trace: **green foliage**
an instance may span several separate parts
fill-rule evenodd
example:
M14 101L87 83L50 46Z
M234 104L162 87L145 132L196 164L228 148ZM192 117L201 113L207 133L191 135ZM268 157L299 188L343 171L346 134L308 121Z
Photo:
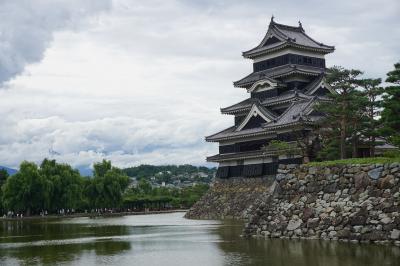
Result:
M50 203L49 210L54 211L64 208L65 209L76 209L81 206L82 198L82 190L83 180L78 171L73 169L70 165L64 164L58 164L55 160L51 160L45 159L42 163L40 167L40 171L43 176L52 183L52 188L50 194Z
M400 158L400 150L392 150L384 152L383 157L392 158Z
M79 210L102 208L119 208L129 203L139 204L160 203L175 207L189 207L202 196L207 189L208 185L199 185L185 189L155 188L144 178L140 180L138 187L127 190L129 179L125 171L112 166L111 162L106 160L94 164L94 178L82 177L79 172L67 164L61 164L53 160L44 159L40 166L30 162L23 162L20 166L20 170L14 175L9 177L7 172L0 171L0 192L0 214L10 209L16 213L37 214L45 210L51 213L58 213L60 209ZM203 167L186 166L168 166L161 169L175 169L174 174L186 171L193 172L202 171L207 173L213 171ZM154 166L144 167L158 173L160 169ZM143 167L138 168L142 171Z
M375 156L375 151L376 139L380 133L380 122L378 118L382 101L380 96L381 96L384 90L380 85L382 81L379 77L378 79L363 79L358 81L358 84L362 90L363 95L366 97L367 101L361 106L359 106L365 110L363 117L361 126L359 132L365 139L367 143L370 148L371 156Z
M6 181L6 180L9 176L8 172L4 169L0 169L0 189L1 187Z
M112 166L110 161L103 161L94 165L95 173L94 178L85 178L81 176L77 170L73 169L70 165L57 163L55 160L44 159L39 168L36 164L28 162L23 162L20 166L20 170L15 175L8 177L1 191L5 209L19 213L34 214L38 214L42 211L46 210L52 213L56 213L61 209L67 210L78 209L82 210L86 208L115 208L121 206L123 198L123 193L126 189L129 181L128 176L121 170ZM0 211L2 211L0 204Z
M3 198L5 207L20 212L25 212L28 216L32 213L37 213L49 207L52 187L51 182L46 179L39 170L36 164L28 162L21 163L19 172L7 179L3 189Z
M324 142L325 146L332 146L328 143L336 138L339 142L340 152L340 158L346 158L346 140L350 138L353 140L353 144L355 144L357 140L357 132L360 130L363 119L364 111L363 105L364 107L368 101L364 94L357 90L360 81L358 79L362 72L354 69L349 70L336 66L327 70L328 72L326 79L335 93L330 95L332 101L319 103L321 104L316 108L327 116L323 121L322 127L328 128L328 130L323 131L325 134Z
M392 86L385 87L385 94L383 98L383 110L381 114L381 120L383 127L381 131L384 136L395 146L400 147L400 63L395 63L395 69L387 74L387 78L386 81L393 84Z
M275 140L271 140L265 148L264 146L264 150L269 151L276 151L277 155L285 155L289 156L289 157L294 155L297 154L299 149L295 146L283 141Z
M4 169L0 169L0 215L4 210L4 206L2 196L2 188L6 181L9 176L8 172Z
M395 69L387 73L387 77L386 81L392 83L396 84L400 84L400 62L394 65Z
M340 160L336 160L319 162L312 162L307 164L307 165L312 166L332 166L336 165L357 164L378 164L376 163L382 164L398 162L400 162L400 157L395 158L379 157L371 157L367 158L353 158Z
M127 186L129 182L128 176L121 170L112 166L110 161L103 160L102 162L94 164L94 178L86 180L84 192L90 206L97 208L111 208L120 207L122 203L122 195Z
M317 159L318 161L333 160L340 158L340 148L339 139L337 138L327 138L323 139L323 143L324 141L322 148L318 153L317 155Z
M94 177L104 177L107 172L112 169L111 161L108 161L103 159L103 161L98 163L95 163L93 167L94 167Z
M139 192L142 194L149 194L152 192L152 188L151 183L146 180L142 179L142 181L141 179L138 185Z
M139 183L137 188L132 188L127 191L124 196L124 206L127 208L135 208L139 209L150 208L159 208L164 205L168 205L174 208L189 208L204 195L204 193L208 190L209 186L204 184L199 184L194 186L181 189L161 187L162 188L151 188L150 184L147 181L143 180Z
M145 165L139 165L141 166L127 168L123 170L128 176L133 177L138 177L138 178L155 176L161 172L169 172L173 175L177 175L181 174L203 172L211 175L217 170L214 168L208 168L202 166L198 167L190 165L167 165L163 166Z

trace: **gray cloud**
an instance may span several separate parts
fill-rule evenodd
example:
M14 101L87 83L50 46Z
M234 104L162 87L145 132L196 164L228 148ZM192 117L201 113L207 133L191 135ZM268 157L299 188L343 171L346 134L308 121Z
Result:
M27 64L39 62L43 57L47 47L52 40L54 31L69 28L76 28L89 16L108 9L112 6L110 0L67 0L63 1L41 0L36 1L24 0L17 1L13 0L2 0L0 3L0 15L1 19L0 28L0 85L14 77L22 72Z

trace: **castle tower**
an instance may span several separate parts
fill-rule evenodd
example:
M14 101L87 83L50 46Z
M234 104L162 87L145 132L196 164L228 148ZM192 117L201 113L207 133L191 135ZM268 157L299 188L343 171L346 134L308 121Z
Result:
M272 17L266 34L259 45L254 48L243 53L243 57L253 60L253 72L240 80L234 82L234 87L245 88L250 97L236 104L221 109L221 114L234 115L234 126L207 137L206 142L219 142L219 154L207 158L207 162L219 162L217 177L221 178L238 177L259 177L276 174L278 164L300 163L304 160L300 154L287 155L271 150L265 149L271 140L285 141L290 145L294 145L299 137L312 131L316 121L322 118L313 108L319 100L326 100L325 94L330 93L330 88L324 81L325 65L325 55L334 51L334 47L316 41L307 35L300 22L298 26L290 26L276 23Z

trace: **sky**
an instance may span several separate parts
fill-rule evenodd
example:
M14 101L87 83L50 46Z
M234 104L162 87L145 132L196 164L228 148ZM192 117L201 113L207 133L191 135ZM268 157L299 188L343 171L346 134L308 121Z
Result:
M316 40L336 47L336 51L326 57L328 66L336 65L364 70L366 77L383 78L400 59L400 0L320 1L296 1L176 0L0 0L0 134L0 165L17 168L23 159L39 163L44 157L67 163L79 168L90 168L94 162L107 159L120 168L142 164L189 164L213 166L206 163L205 157L218 153L217 143L205 143L204 137L233 125L233 117L220 114L220 109L245 99L247 95L244 89L234 88L232 82L240 79L252 71L251 60L242 58L241 52L257 46L266 32L272 13L278 23L297 25L299 20L308 34Z

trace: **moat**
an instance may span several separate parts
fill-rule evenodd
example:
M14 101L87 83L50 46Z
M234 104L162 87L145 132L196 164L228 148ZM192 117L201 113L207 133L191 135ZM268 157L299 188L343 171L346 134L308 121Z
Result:
M0 265L7 265L189 265L193 266L202 265L285 265L312 266L323 265L327 266L350 265L397 265L400 258L400 248L395 246L387 246L371 244L356 244L317 240L245 239L239 236L243 227L241 223L225 222L209 220L190 220L183 218L184 213L146 215L91 219L87 218L79 218L55 220L19 221L0 221Z

